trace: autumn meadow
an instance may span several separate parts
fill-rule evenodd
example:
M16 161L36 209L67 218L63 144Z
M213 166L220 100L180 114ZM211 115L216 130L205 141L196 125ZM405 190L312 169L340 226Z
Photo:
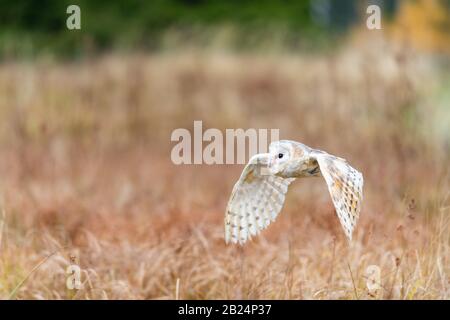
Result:
M2 59L0 70L0 299L450 299L450 67L447 54L437 54L384 34L360 31L351 33L333 50L310 52L283 49L239 51L213 46L206 47L177 45L170 50L123 52L112 51L79 59ZM346 241L323 178L300 179L291 185L284 208L274 223L245 246L224 244L224 211L232 188L244 165L175 165L171 160L171 133L179 127L192 131L194 120L202 120L204 128L280 129L280 138L299 141L344 158L364 174L364 204L352 242ZM67 287L68 266L79 265L82 287L74 290ZM373 270L380 271L373 281Z

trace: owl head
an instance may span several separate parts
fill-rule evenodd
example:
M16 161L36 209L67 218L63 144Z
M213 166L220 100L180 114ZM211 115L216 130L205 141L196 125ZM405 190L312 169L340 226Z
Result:
M272 174L279 174L284 172L289 169L292 164L292 160L296 159L300 159L307 155L308 151L307 147L299 143L293 141L285 140L279 140L271 143L269 147L269 154L270 154L268 166Z

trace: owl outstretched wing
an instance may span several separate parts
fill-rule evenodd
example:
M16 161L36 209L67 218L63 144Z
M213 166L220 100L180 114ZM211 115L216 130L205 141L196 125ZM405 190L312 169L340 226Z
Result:
M350 241L352 238L352 233L354 229L360 213L363 196L363 177L361 173L349 165L345 159L336 157L321 151L316 151L311 154L312 157L315 157L319 165L322 175L325 179L337 214L345 233Z
M269 154L258 154L251 158L234 187L227 206L225 216L225 241L235 243L243 244L268 226L271 222L275 220L283 205L288 187L295 178L283 178L270 174L267 169L267 165L269 160Z

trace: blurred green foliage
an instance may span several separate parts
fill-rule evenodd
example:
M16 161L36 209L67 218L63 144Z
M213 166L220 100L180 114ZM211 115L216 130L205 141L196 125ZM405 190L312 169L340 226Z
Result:
M190 43L203 44L209 42L219 30L226 30L224 38L237 48L254 48L256 44L275 37L284 44L295 47L304 45L307 41L313 40L317 43L325 39L330 32L344 29L355 16L356 0L260 0L256 1L242 0L215 1L209 0L100 0L96 1L90 0L0 0L0 57L33 56L40 53L74 56L111 49L154 49L164 47L170 39L175 39L179 43ZM82 30L72 32L66 28L66 8L71 4L77 4L81 9ZM319 16L315 17L316 10Z

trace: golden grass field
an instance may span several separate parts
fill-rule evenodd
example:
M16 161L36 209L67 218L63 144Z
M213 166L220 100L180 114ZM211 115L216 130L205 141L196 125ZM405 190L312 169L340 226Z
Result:
M349 43L335 52L311 54L287 53L236 53L214 50L181 50L177 52L126 55L114 54L77 62L56 62L43 59L32 62L3 62L0 67L0 188L2 211L0 226L0 298L33 299L448 299L450 294L449 189L449 88L448 65L438 63L435 58L379 40L357 44ZM295 140L345 158L365 175L363 209L352 242L348 243L340 226L324 181L320 178L303 179L292 184L283 210L275 223L244 247L225 245L223 237L224 210L232 187L243 169L243 165L173 165L170 159L172 129L181 128L192 129L194 120L202 120L204 127L225 128L279 128L281 138ZM74 260L82 269L83 288L79 291L66 289L66 268ZM368 292L366 270L371 264L381 268L380 290Z

